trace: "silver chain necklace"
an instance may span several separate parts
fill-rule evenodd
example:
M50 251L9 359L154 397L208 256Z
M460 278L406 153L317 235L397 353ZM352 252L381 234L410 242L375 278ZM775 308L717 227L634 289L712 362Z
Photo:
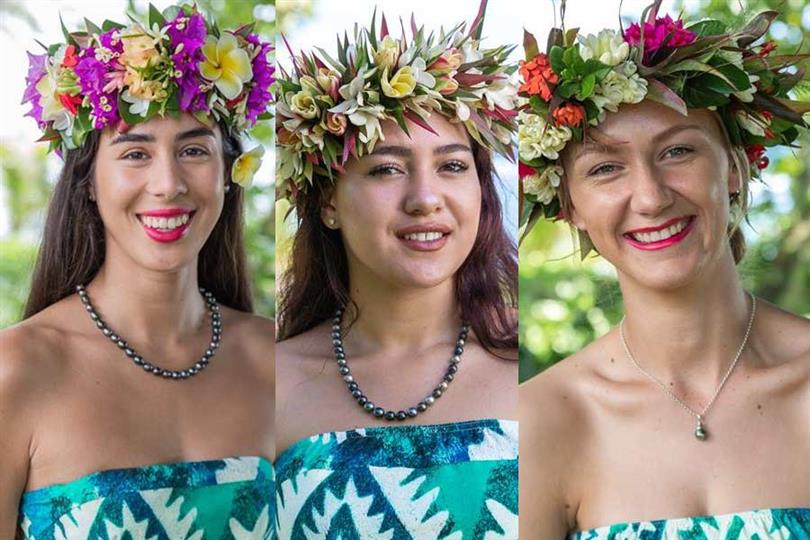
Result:
M708 404L699 412L695 411L681 399L664 383L641 367L632 354L627 343L624 331L624 325L625 319L623 318L620 324L620 335L623 346L627 356L634 366L645 376L659 386L673 399L683 408L696 418L696 427L694 433L695 437L702 441L709 437L704 425L704 419L708 411L713 404L726 383L737 364L746 345L750 335L754 320L756 311L756 299L754 295L749 292L752 302L751 311L744 337L740 346L729 368Z

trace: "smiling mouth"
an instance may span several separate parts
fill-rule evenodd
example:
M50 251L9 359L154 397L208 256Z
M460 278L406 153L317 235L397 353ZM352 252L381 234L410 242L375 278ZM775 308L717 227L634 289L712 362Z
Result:
M624 235L642 244L650 244L670 239L680 233L690 225L693 219L693 215L688 217L679 219L674 223L658 230L629 232Z
M410 241L423 242L434 242L446 236L446 234L438 231L432 231L430 232L426 232L412 233L401 236L402 239Z
M170 232L181 228L187 225L193 216L194 212L193 211L188 213L180 214L170 217L163 217L143 215L138 215L139 221L146 227L161 232Z

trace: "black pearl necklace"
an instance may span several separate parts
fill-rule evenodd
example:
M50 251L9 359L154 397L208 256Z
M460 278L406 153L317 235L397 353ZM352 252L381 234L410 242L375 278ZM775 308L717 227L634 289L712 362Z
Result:
M87 312L99 330L130 358L134 364L140 367L145 371L159 377L177 380L187 379L198 374L207 367L219 347L222 335L222 326L219 306L212 293L201 288L199 289L211 314L211 326L212 334L210 343L200 359L190 368L182 370L163 369L147 361L132 348L125 339L112 330L97 313L91 302L84 285L77 285L76 291Z
M424 412L440 398L453 380L458 369L470 326L463 322L448 368L441 382L422 400L415 406L396 412L392 410L387 410L370 401L354 379L347 362L341 334L341 325L344 309L340 308L336 311L332 326L332 340L334 353L339 373L352 396L363 409L374 417L391 421L403 421Z

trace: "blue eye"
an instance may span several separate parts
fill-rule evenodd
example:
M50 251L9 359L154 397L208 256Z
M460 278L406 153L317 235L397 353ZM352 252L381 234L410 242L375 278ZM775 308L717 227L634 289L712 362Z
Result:
M664 154L665 157L669 157L676 158L685 156L694 152L692 148L684 146L675 146L665 151Z
M604 164L596 167L590 170L587 174L589 176L599 176L612 174L619 170L618 166L614 164Z

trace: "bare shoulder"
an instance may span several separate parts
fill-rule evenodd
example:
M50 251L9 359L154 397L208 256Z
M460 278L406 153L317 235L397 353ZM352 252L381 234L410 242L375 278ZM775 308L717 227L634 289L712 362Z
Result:
M0 396L13 389L7 385L25 390L45 390L45 385L59 379L59 373L68 368L66 364L70 361L63 353L66 342L79 332L76 328L70 326L67 321L74 320L81 307L75 297L69 297L60 301L31 317L0 331Z
M775 360L780 363L800 363L804 369L810 371L810 319L805 318L787 311L763 300L757 300L757 319L754 324L762 330L758 334L764 342L765 347L775 355Z

